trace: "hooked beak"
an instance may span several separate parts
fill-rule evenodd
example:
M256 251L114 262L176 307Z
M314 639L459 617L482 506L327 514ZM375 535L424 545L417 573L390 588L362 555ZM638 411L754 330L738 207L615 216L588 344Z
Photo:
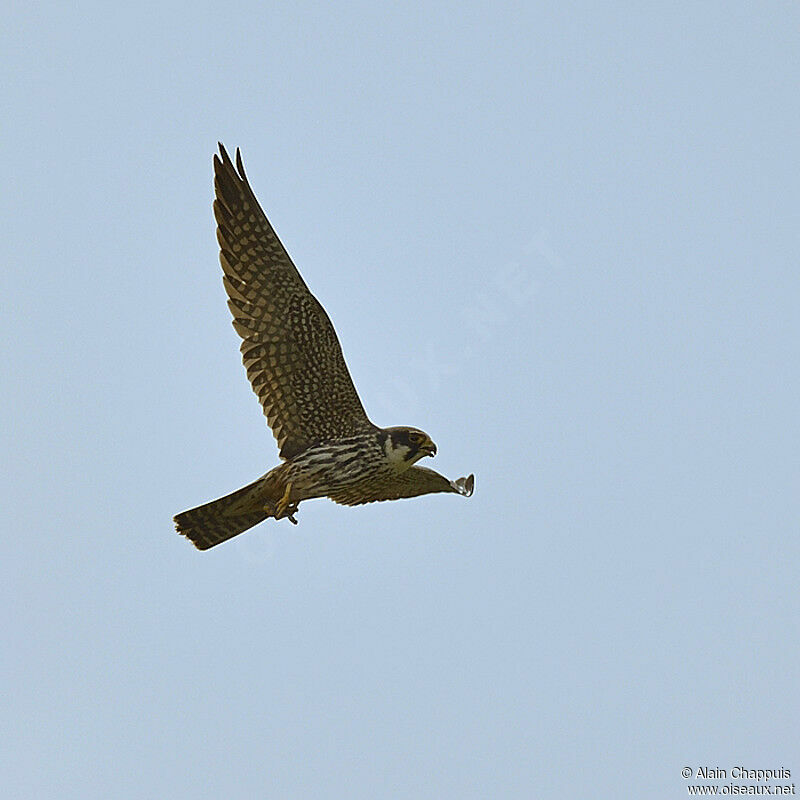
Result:
M420 446L419 451L425 455L432 457L436 455L437 451L436 445L429 439L428 439Z

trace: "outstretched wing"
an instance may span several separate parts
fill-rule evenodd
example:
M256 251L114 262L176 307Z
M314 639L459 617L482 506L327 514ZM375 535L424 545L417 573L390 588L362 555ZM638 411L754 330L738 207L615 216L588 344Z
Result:
M469 496L474 492L474 475L452 481L433 470L425 467L413 466L406 470L378 481L371 481L366 484L356 484L329 495L331 500L344 505L357 505L371 502L413 497L431 493L448 492Z
M346 366L337 336L326 312L307 287L259 205L249 185L238 149L235 166L220 143L220 156L214 156L215 188L216 198L214 204L221 263L235 329L243 339L241 350L248 377L260 401L283 458L291 458L316 441L353 435L373 427L367 417Z

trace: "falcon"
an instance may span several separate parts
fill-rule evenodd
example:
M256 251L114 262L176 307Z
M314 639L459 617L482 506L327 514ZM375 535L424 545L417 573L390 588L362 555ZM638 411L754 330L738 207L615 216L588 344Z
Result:
M246 177L238 148L235 167L222 144L214 158L215 214L223 278L235 329L242 339L241 352L248 377L277 442L282 462L252 483L228 495L174 516L176 529L202 551L215 546L269 518L288 519L295 524L300 501L323 497L348 506L440 492L470 496L474 488L474 475L452 481L431 469L416 465L421 458L437 454L436 446L426 432L413 427L378 428L367 416L349 374L335 330L325 310L309 290L258 203Z

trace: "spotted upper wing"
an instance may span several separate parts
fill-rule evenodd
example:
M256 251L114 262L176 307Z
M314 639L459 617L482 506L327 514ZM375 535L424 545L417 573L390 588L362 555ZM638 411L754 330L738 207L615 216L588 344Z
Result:
M337 336L326 312L309 290L274 231L250 188L238 149L235 166L220 143L220 155L214 157L216 199L214 205L221 262L235 329L243 339L241 350L248 377L260 401L283 458L291 458L314 442L353 435L373 427L367 417L346 366Z
M469 496L474 492L474 475L452 481L433 470L425 467L413 466L403 472L388 476L384 478L354 484L329 495L330 499L343 505L357 505L371 502L413 497L431 493L448 492Z

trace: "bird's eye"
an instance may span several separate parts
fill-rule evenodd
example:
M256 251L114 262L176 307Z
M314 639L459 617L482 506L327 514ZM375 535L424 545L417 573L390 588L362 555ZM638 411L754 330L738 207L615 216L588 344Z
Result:
M415 432L411 432L409 435L409 440L413 443L417 443L421 442L423 437L422 438L421 434Z

